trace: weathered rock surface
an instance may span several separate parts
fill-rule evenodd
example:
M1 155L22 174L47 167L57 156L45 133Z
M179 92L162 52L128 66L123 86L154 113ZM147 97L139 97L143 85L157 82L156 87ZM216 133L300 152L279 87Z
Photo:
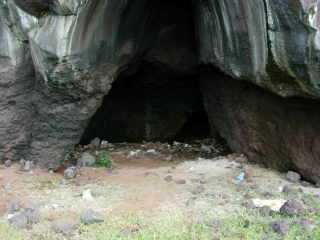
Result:
M284 99L247 83L234 80L226 75L217 73L214 77L212 73L208 73L202 80L205 103L211 123L227 141L232 150L239 152L243 152L248 156L250 160L262 163L270 167L276 168L285 171L289 169L296 169L304 176L315 182L320 181L320 164L319 160L320 156L320 130L318 122L320 121L320 114L318 110L320 105L318 101L295 98L293 99Z
M218 0L207 0L198 5L198 16L200 37L201 61L208 64L213 64L235 78L249 81L268 89L282 96L309 95L319 98L319 49L320 45L319 32L319 1L315 0L244 0Z
M207 78L204 89L207 108L212 124L229 143L232 149L247 153L250 159L261 161L269 165L294 169L313 180L318 182L320 169L319 154L318 102L303 98L320 98L319 52L320 46L319 0L219 0L187 1L182 4L178 1L118 0L63 0L0 0L0 157L2 161L24 158L29 161L57 167L74 145L78 143L91 119L103 103L104 96L108 94L112 84L119 74L125 70L132 74L136 73L141 63L146 62L168 69L170 73L189 75L196 74L198 64L214 65L233 79L227 79ZM180 128L186 120L188 110L181 110L179 105L176 117L167 117L169 129L173 132ZM237 80L246 80L270 92L266 92ZM187 101L187 95L177 95L176 99L178 103ZM153 116L159 119L166 115L161 111ZM280 97L302 97L284 100ZM184 118L176 118L182 112ZM157 123L150 127L156 130ZM175 112L170 107L166 111Z

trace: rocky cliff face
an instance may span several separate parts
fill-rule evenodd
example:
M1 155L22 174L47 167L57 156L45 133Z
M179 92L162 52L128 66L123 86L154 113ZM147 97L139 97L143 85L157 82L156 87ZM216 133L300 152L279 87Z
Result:
M315 120L306 119L289 129L285 129L286 123L296 121L295 116L307 114L317 115L317 100L302 100L311 98L318 99L320 95L319 60L320 41L319 36L319 0L192 0L184 2L182 6L180 1L116 0L0 0L0 159L13 159L28 158L43 164L57 166L72 147L79 142L86 128L120 73L135 74L144 62L158 67L165 75L193 76L202 74L200 65L214 66L229 77L213 73L202 78L204 98L212 127L227 139L233 149L249 154L253 160L297 169L313 180L318 180L320 162L317 157L320 151L314 144L319 140ZM240 120L247 124L242 134L235 136L236 121ZM298 97L299 114L284 98ZM296 144L277 144L275 139L279 136L285 141L294 137ZM188 112L172 132L177 131L193 111ZM240 86L246 80L250 89L247 97ZM253 144L256 153L254 157L245 145ZM266 122L278 126L277 131L265 127ZM244 109L242 114L238 114L233 108ZM253 131L260 140L257 145L257 138L250 137ZM239 101L232 102L232 96L239 96ZM225 119L223 127L216 119ZM184 98L184 94L177 94L178 98ZM144 114L150 114L149 110L145 110ZM151 129L157 126L148 124ZM162 81L160 76L156 81Z

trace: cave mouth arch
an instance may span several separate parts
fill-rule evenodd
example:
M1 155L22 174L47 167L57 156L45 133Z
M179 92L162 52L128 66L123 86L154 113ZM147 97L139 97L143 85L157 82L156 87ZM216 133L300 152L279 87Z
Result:
M97 137L112 142L168 141L210 137L210 129L207 115L204 107L199 83L198 48L197 36L196 32L194 2L191 0L185 1L182 6L180 0L153 0L144 5L147 17L143 25L145 33L141 41L145 46L139 57L127 66L113 83L111 90L104 98L103 103L92 118L82 137L80 144L85 145ZM120 31L120 34L127 34Z
M131 142L154 141L172 141L176 140L180 141L207 138L211 136L207 114L204 108L197 73L188 75L174 73L154 64L143 62L138 71L131 75L127 75L126 72L122 73L114 83L108 95L105 96L101 106L91 120L81 140L80 145L88 145L93 139L97 137L102 140L106 140L110 142Z

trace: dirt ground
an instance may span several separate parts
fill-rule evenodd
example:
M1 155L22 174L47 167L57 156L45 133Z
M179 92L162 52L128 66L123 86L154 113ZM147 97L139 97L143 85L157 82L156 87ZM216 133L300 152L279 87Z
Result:
M24 205L33 204L38 205L41 213L41 221L31 229L25 230L25 235L32 239L33 234L40 235L47 230L51 222L60 219L71 219L78 221L79 217L84 210L91 209L100 213L107 219L121 216L136 215L141 215L152 218L171 212L179 212L193 221L202 221L205 215L209 215L215 218L223 218L231 215L243 208L248 201L255 198L266 199L285 199L286 197L282 192L283 187L289 183L282 174L253 164L249 164L244 156L237 154L233 154L207 159L198 158L194 159L169 159L162 154L146 155L134 155L131 150L114 149L110 154L115 166L113 170L107 170L103 168L81 168L78 175L75 179L66 181L61 173L51 173L45 170L36 168L29 172L20 172L18 163L9 168L0 167L0 223L7 223L7 210L11 201L18 200ZM297 186L303 193L320 194L320 190L311 186L304 187L299 184ZM237 178L242 172L246 174L242 182L238 182ZM85 196L89 191L89 197Z

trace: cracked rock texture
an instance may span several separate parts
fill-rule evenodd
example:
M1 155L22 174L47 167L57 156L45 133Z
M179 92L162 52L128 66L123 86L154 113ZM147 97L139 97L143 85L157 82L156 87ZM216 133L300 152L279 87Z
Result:
M231 79L223 82L213 75L205 83L214 86L212 92L205 89L205 100L210 120L224 138L231 139L234 122L243 117L242 121L248 125L247 133L255 133L261 141L256 144L256 138L245 138L241 134L230 143L232 148L250 155L250 151L242 144L255 145L255 153L263 149L274 157L274 165L291 166L316 181L319 170L318 132L316 125L318 102L304 99L318 99L320 95L319 59L320 39L319 0L191 0L183 3L179 1L113 0L0 0L0 158L17 160L22 157L33 160L43 165L58 166L71 148L79 142L90 120L102 103L112 84L119 74L128 68L133 69L143 61L164 66L172 72L190 75L195 74L200 64L215 66ZM240 94L244 99L227 108L243 103L243 108L251 110L252 103L261 108L253 110L259 117L266 114L279 129L264 134L265 129L251 130L258 120L246 114L234 116L235 120L229 122L228 110L218 114L229 123L230 131L225 131L212 119L217 107L206 100L222 95L225 108L231 102L229 89L233 89L235 97ZM244 95L239 87L243 80L251 83L248 96ZM290 143L283 142L281 152L275 150L280 135ZM283 100L290 97L298 97L299 107L292 107L291 100ZM311 149L302 144L310 135L313 143ZM296 120L296 127L289 131L288 123ZM286 114L274 115L281 108ZM309 114L304 118L300 114Z

